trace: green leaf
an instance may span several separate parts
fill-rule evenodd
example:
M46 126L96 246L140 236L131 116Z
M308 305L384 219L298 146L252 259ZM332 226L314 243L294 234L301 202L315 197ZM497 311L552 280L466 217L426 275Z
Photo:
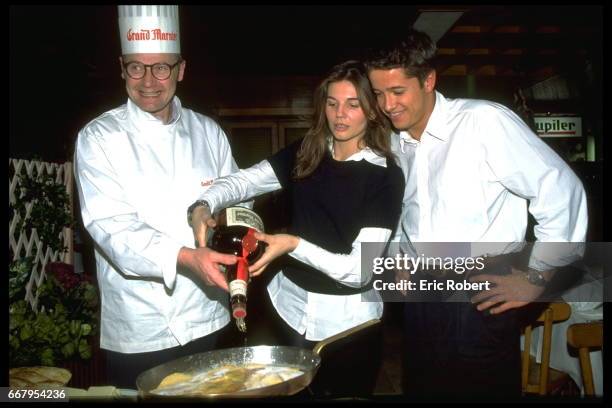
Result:
M9 310L9 331L17 330L35 317L34 313L24 300L21 300L10 305Z
M79 337L81 333L81 322L77 320L71 320L70 323L70 329L69 329L71 336L75 337Z
M11 335L13 334L9 334L9 343L11 350L15 350L19 348L20 346L19 338L16 336Z
M75 354L75 349L76 351L75 344L72 342L68 342L70 343L66 343L61 349L62 355L66 358L68 358Z
M36 316L34 323L35 330L42 336L50 333L54 331L54 326L55 326L54 322L46 312L39 312Z
M81 326L81 331L83 336L88 336L92 332L92 328L90 324L83 323Z
M46 366L54 366L55 364L55 360L53 350L49 347L45 347L47 348L43 349L40 355L40 364Z
M83 297L87 303L91 305L93 307L97 306L98 298L96 289L93 285L89 284L85 284L84 293L83 292Z
M9 265L9 301L11 302L19 299L23 299L25 295L25 288L30 276L33 265L33 257L29 257L23 258L12 261Z
M86 340L82 339L81 339L79 343L79 354L82 359L90 359L92 354L90 345L88 344Z
M22 341L24 341L28 339L33 336L34 332L33 328L29 325L26 325L22 327L20 331L20 336L19 336Z
M61 331L60 331L57 337L57 340L58 344L63 344L68 342L71 341L72 338L68 330L63 330Z
M9 307L9 312L10 314L19 315L23 315L30 311L32 311L31 310L26 303L25 300L18 300L18 301L11 303Z

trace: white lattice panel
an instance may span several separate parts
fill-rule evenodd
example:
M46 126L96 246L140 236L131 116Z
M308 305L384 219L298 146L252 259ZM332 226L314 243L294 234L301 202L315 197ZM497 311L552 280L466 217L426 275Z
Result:
M71 228L64 228L62 232L63 245L67 248L67 252L53 251L39 239L36 229L16 231L20 218L18 213L14 212L9 220L9 247L13 253L13 260L30 256L34 256L33 268L28 282L26 286L26 299L35 311L37 304L36 290L45 278L45 268L48 262L60 261L73 264L73 233ZM72 185L72 162L67 162L62 164L16 159L9 158L9 204L15 204L20 197L15 196L19 193L18 186L20 175L27 175L33 178L45 173L55 177L55 181L64 184L67 191L72 213L72 196L73 192ZM33 202L27 202L25 218L29 217L33 206Z

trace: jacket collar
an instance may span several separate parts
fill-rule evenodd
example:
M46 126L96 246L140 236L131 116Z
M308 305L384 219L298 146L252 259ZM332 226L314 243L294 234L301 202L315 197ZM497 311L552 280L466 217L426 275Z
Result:
M152 126L171 126L178 122L180 118L182 107L181 103L178 97L174 96L170 103L171 105L171 118L168 124L165 124L159 119L152 114L144 111L135 104L132 100L128 98L127 107L129 120L134 124L139 127L143 126L147 127Z

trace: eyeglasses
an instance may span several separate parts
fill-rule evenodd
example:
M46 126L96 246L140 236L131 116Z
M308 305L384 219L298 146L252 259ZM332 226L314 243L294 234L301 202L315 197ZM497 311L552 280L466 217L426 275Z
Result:
M133 61L122 64L124 68L129 77L133 79L141 79L145 76L146 72L146 68L150 68L153 76L154 77L159 80L165 80L169 78L174 68L183 61L180 58L177 62L171 65L166 63L145 64L141 62L137 61Z

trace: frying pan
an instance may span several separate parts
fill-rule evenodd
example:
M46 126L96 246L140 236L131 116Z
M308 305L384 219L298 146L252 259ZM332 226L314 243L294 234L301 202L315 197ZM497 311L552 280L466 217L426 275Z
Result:
M359 332L363 333L368 328L378 324L381 320L373 319L321 341L317 343L312 350L289 346L263 346L241 347L215 350L183 357L160 365L145 371L137 377L136 382L139 396L144 399L157 399L178 398L174 396L164 396L151 393L166 376L176 372L194 375L224 365L230 365L243 366L247 364L262 364L272 366L281 366L295 368L301 370L302 374L277 384L230 393L201 395L195 396L178 396L182 398L218 399L231 398L252 398L293 395L307 387L313 379L321 363L321 358L320 354L325 347L333 343L338 343L342 340Z

